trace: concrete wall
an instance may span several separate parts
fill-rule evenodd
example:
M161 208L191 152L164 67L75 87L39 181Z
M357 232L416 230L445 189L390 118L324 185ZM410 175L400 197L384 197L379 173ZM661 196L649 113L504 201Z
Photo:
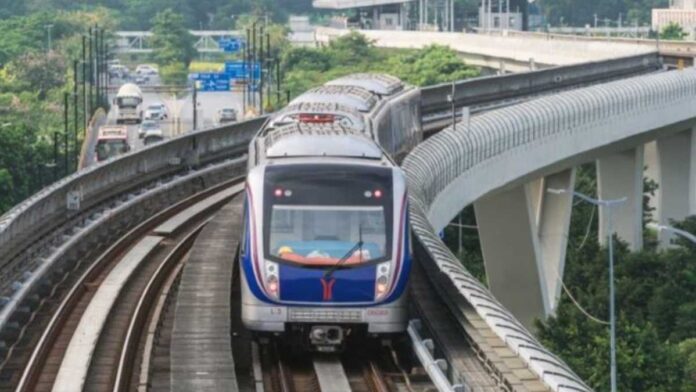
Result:
M642 165L642 158L637 151L648 141L673 136L690 129L696 124L696 68L635 78L548 96L517 105L485 113L472 118L469 125L459 124L456 129L446 129L418 146L405 160L404 167L408 173L411 193L423 207L434 230L440 231L466 206L473 203L484 203L491 198L504 198L511 192L522 198L520 187L538 179L598 158L607 159L623 154L623 161L614 166L614 174L626 180L617 192L633 189L634 206L626 209L630 228L618 232L628 241L637 241L640 233L637 229L639 200L642 196L638 186ZM533 244L533 224L526 228L506 231L500 215L510 216L509 224L532 221L528 205L512 199L484 213L491 220L478 223L486 234L491 232L493 246L519 249L508 254L486 253L486 239L482 241L485 257L492 254L497 260L486 260L486 265L535 261L539 276L530 277L524 285L528 291L513 290L513 285L492 285L495 295L501 298L530 298L530 302L550 301L558 291L558 279L545 285L549 293L539 294L541 289L528 283L535 280L542 282L550 270L538 245ZM524 320L547 316L543 306L519 307L511 300L508 305L513 309L537 309L537 314L515 313L517 319ZM564 237L563 224L554 224L541 231L544 236ZM526 196L528 204L542 203L540 196ZM557 263L558 276L562 276L562 263ZM687 146L690 152L694 144L672 143ZM695 170L683 170L691 176ZM496 232L486 227L502 228ZM603 193L608 194L609 190L606 184ZM689 155L685 147L682 154Z
M550 40L536 36L500 36L477 34L407 31L393 32L395 31L361 30L359 32L376 41L376 46L399 48L420 48L433 44L446 45L461 53L465 60L475 65L496 68L500 67L500 61L507 63L507 71L529 70L530 58L539 66L564 65L608 59L653 52L654 48L630 44L569 40ZM317 28L317 41L325 43L334 38L349 32L345 30L326 28Z

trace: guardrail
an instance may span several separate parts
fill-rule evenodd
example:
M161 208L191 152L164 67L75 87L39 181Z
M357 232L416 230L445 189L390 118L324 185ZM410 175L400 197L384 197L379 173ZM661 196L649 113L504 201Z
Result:
M0 274L5 265L20 252L67 220L83 211L102 202L119 193L162 176L228 157L232 154L246 152L248 144L267 117L260 117L247 121L227 126L194 132L175 138L80 171L44 189L15 207L0 217Z
M493 102L578 86L659 70L662 66L659 54L651 53L623 58L573 65L549 68L535 71L469 79L454 83L454 103L456 107L483 105ZM422 88L421 95L422 102L421 110L424 115L450 110L452 104L445 98L452 94L452 83L445 83L434 86Z
M543 176L544 170L560 170L563 164L571 165L583 157L587 160L607 146L624 146L631 141L637 145L651 139L648 134L676 124L690 124L696 116L696 70L664 73L566 92L483 114L471 120L470 124L458 124L456 129L446 129L418 146L406 158L403 166L408 174L411 205L411 224L416 237L413 241L424 245L436 269L444 274L460 295L472 305L493 331L537 373L541 379L558 391L587 391L591 390L559 359L545 349L492 295L489 291L467 272L435 233L465 206L493 191L519 183L533 173Z

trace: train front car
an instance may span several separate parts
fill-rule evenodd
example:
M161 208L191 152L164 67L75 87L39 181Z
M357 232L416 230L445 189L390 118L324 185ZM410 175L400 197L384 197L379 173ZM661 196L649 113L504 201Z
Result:
M338 351L348 342L366 337L389 338L406 330L407 314L405 293L410 269L410 256L405 177L400 169L394 165L372 141L364 137L329 135L336 127L309 127L305 125L291 125L293 129L301 130L302 138L285 138L272 147L279 159L270 158L265 164L258 165L248 174L245 240L241 251L242 279L242 320L249 329L267 336L283 336L283 341L307 350Z

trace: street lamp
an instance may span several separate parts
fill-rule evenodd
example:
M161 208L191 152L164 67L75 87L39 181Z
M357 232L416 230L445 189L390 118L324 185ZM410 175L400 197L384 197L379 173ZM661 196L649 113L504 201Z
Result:
M548 188L547 192L558 195L566 193L571 193L575 196L585 201L600 207L606 207L608 219L608 225L607 229L609 256L609 275L610 297L610 357L611 363L610 367L611 387L611 392L617 392L617 386L616 349L616 331L615 308L614 270L612 220L612 208L627 201L627 198L608 200L596 199L575 191L563 189L556 189Z
M668 226L654 223L647 223L647 227L659 231L657 232L663 231L667 231L685 238L695 244L696 244L696 235L690 233L684 230L683 230Z

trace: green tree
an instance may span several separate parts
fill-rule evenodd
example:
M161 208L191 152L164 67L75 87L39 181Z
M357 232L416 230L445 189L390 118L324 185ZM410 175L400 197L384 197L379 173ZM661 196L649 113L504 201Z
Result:
M160 68L160 73L163 83L167 85L182 85L186 84L188 75L188 68L182 63L177 62L175 63L170 63L165 65Z
M666 40L683 40L687 34L679 24L675 22L671 22L666 26L663 29L660 33L660 38Z
M196 55L196 51L194 47L194 38L185 25L183 16L172 11L172 9L166 9L155 16L152 21L152 44L155 49L154 56L157 63L161 66L176 63L182 63L187 67Z
M696 392L696 337L682 341L679 345L679 352L683 355L685 363L685 368L687 380L685 381L686 387L684 388L684 392Z
M42 52L26 53L10 63L7 70L18 83L18 88L23 90L38 91L38 99L44 99L49 90L60 87L64 84L65 75L67 70L63 56L55 52L48 54Z
M454 51L444 46L432 45L420 50L400 56L392 57L387 64L387 72L391 73L409 83L419 86L426 86L441 83L465 79L478 76L480 73L478 69L467 65L460 59Z
M669 5L669 0L589 0L580 1L560 0L538 0L539 5L548 22L558 27L562 16L565 24L581 27L587 24L594 25L594 16L597 15L599 19L599 26L604 26L605 18L615 25L620 13L625 25L631 25L636 21L642 24L650 22L650 10L654 8L665 8Z

